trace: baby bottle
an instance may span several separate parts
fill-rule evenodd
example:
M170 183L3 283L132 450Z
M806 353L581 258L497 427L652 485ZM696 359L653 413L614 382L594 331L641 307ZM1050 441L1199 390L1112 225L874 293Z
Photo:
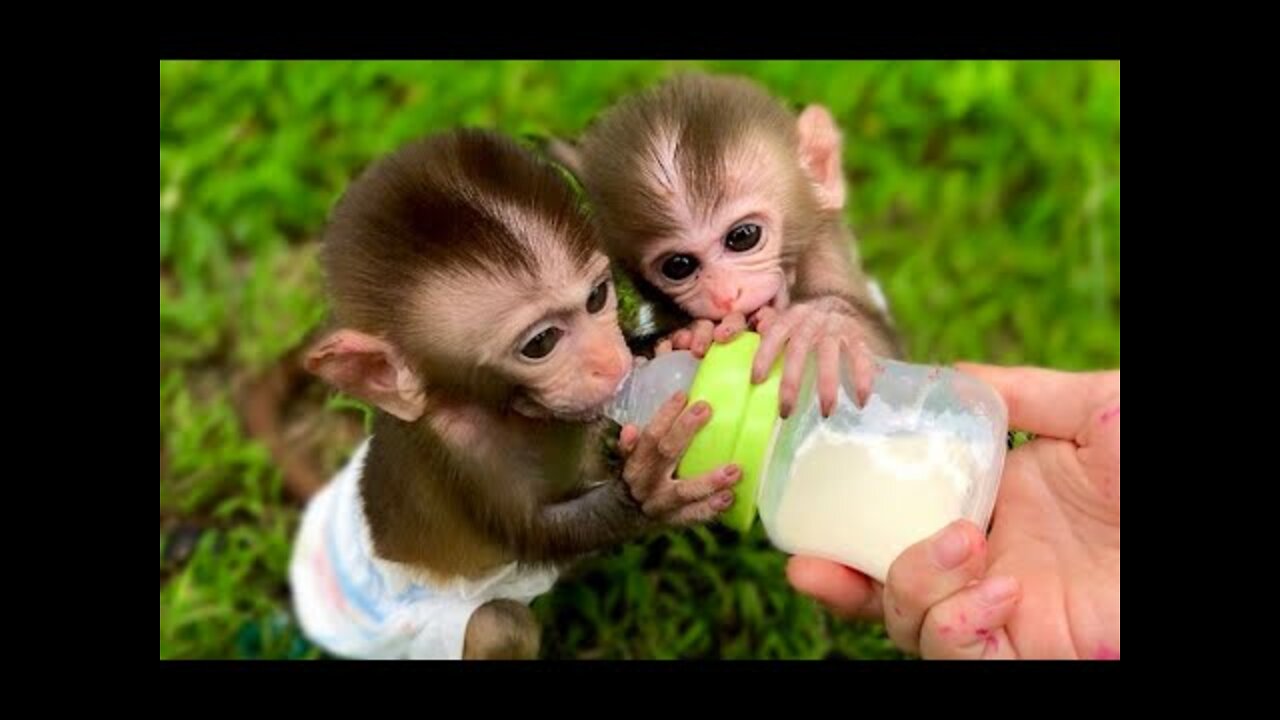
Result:
M617 422L643 427L661 405L680 389L688 393L690 404L705 399L713 409L711 420L698 432L677 467L677 477L693 477L732 462L744 471L735 491L735 502L721 518L726 525L745 533L759 514L771 543L784 552L822 557L850 566L884 582L890 565L902 551L958 519L967 519L985 529L991 517L1006 452L1007 411L1000 396L983 381L950 369L875 358L869 396L861 408L854 401L853 378L844 370L836 407L828 418L821 417L812 355L803 377L794 412L785 420L778 417L779 362L762 384L751 384L751 366L761 338L748 331L728 344L713 344L701 362L687 352L671 352L636 368L605 413Z

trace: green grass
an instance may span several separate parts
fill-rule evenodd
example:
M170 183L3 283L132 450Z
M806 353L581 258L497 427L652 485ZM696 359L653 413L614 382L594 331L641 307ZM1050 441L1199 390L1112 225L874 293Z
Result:
M161 657L315 657L321 654L301 638L289 610L286 570L299 508L283 499L280 473L262 444L247 438L230 401L237 382L293 349L326 316L313 242L329 208L352 176L371 159L418 135L459 125L492 127L514 134L573 134L610 101L666 76L685 63L633 62L377 62L347 63L161 62L160 165ZM914 359L939 362L966 359L1084 369L1119 365L1119 64L1111 63L696 62L697 66L752 75L785 99L827 104L845 130L851 212L865 263L886 291ZM675 532L594 557L533 606L546 625L546 656L594 658L897 658L878 626L841 623L790 590L783 575L784 556L770 549L758 527L743 541L717 528ZM362 410L348 402L330 402L315 413L361 420Z

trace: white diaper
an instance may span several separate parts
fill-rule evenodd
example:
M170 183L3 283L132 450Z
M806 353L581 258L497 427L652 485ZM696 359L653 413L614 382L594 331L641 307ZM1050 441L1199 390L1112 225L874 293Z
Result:
M468 619L478 607L491 600L501 598L527 603L551 589L559 575L554 568L520 566L514 562L479 580L458 579L446 584L432 583L408 566L376 557L359 492L359 480L369 445L366 439L336 477L309 501L295 542L290 570L294 607L306 636L334 656L365 659L461 659Z

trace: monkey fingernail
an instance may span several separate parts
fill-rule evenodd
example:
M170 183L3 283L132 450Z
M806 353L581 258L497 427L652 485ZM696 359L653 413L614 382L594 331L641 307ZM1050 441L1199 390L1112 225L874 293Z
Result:
M726 491L715 496L712 501L713 506L717 509L722 510L728 507L732 504L734 497L732 492Z
M724 478L728 481L732 482L737 480L741 475L741 469L735 465L729 465L724 472Z
M627 425L629 426L624 427L619 436L619 446L624 452L629 451L637 436L637 432L633 426Z

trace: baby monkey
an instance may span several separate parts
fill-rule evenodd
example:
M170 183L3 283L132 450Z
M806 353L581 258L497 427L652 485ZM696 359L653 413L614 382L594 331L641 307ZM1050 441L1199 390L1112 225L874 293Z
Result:
M672 481L676 461L711 412L704 402L686 408L684 396L673 397L644 431L628 425L620 437L621 473L610 471L599 414L632 365L619 328L607 259L572 189L558 170L507 138L483 131L455 131L414 142L369 167L340 198L325 232L322 259L337 327L310 348L304 366L334 386L376 407L372 434L337 477L310 500L299 532L290 571L296 609L306 634L334 655L362 658L532 658L538 655L540 632L527 603L552 587L561 563L659 527L707 521L729 506L740 471L728 466L689 481Z
M812 104L797 116L757 85L741 78L682 74L654 88L622 100L590 125L577 146L555 141L549 153L580 178L596 214L609 253L634 276L668 297L694 319L689 327L673 334L665 347L688 348L700 357L714 340L727 342L749 325L763 336L753 367L753 381L760 382L786 347L779 410L784 418L793 411L807 354L816 349L818 392L823 415L829 415L836 403L841 357L851 361L855 370L868 368L869 353L898 358L902 350L879 293L860 269L853 235L841 218L845 202L841 136L828 110ZM863 381L870 373L854 372Z

